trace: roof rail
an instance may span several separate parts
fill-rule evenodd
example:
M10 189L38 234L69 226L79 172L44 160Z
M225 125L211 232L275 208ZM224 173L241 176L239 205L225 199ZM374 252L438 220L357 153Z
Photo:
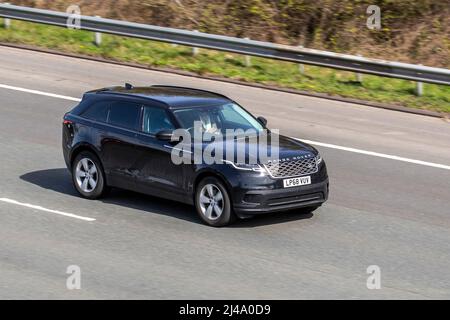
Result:
M193 88L189 87L178 86L166 85L153 85L150 87L162 87L175 88L182 89L193 90L203 92L222 97L228 100L232 100L230 98L222 94L211 91L206 90L202 89Z

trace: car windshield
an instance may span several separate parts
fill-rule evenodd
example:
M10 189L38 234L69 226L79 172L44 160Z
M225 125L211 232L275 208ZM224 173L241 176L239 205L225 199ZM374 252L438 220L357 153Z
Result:
M197 107L175 110L174 114L183 128L188 130L192 134L195 122L201 123L204 131L213 134L227 134L227 130L232 130L241 129L245 131L249 130L253 130L256 132L260 132L264 129L260 122L258 121L241 107L234 103L227 103L227 104L205 107Z

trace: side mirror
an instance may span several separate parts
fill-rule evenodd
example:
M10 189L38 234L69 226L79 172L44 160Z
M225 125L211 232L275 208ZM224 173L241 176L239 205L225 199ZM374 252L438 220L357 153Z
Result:
M171 130L162 130L156 134L156 138L161 141L171 141L173 136L173 131Z
M267 121L268 123L267 119L261 116L256 119L265 127L267 126Z

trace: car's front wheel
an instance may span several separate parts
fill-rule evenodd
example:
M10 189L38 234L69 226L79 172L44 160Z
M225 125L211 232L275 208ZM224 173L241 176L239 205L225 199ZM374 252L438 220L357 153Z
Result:
M236 219L232 209L230 197L225 187L221 181L214 177L207 177L200 182L196 188L195 201L197 213L204 222L209 225L215 227L222 227L231 224Z
M92 153L88 151L84 151L77 155L73 162L72 169L72 177L73 183L77 191L84 197L88 199L97 199L104 195L107 189L105 182L105 176L99 159Z

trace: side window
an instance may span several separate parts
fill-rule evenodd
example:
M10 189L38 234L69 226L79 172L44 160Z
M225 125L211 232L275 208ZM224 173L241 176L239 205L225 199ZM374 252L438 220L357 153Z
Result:
M83 112L81 116L88 119L100 122L107 122L108 113L111 102L109 101L100 101L102 102L97 102L92 104L88 109Z
M134 103L122 101L117 101L112 103L110 109L108 119L108 123L116 126L126 128L126 129L137 130L139 126L140 115L141 105Z
M160 108L144 106L143 123L143 132L151 134L155 134L163 130L171 130L175 129L175 128L167 114L166 110Z

